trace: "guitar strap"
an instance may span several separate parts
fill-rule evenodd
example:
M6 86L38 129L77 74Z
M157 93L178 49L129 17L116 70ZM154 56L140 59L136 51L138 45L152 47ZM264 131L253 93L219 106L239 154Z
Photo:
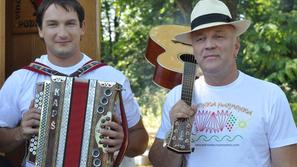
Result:
M107 64L101 63L99 62L94 60L90 60L81 67L76 71L69 75L64 74L57 71L44 64L37 62L36 61L31 63L27 66L23 67L23 69L25 69L41 74L49 76L56 75L62 76L79 77L84 74L99 68L106 65Z

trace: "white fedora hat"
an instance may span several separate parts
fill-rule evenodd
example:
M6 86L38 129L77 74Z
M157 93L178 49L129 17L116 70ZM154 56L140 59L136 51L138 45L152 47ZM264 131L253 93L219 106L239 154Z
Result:
M249 27L251 22L248 20L244 20L234 21L227 6L222 2L218 0L200 0L195 6L192 12L191 17L191 31L186 32L179 34L175 36L175 41L191 45L192 44L191 35L192 32L206 28L222 25L232 25L234 26L236 31L236 35L238 36L245 32L248 28Z

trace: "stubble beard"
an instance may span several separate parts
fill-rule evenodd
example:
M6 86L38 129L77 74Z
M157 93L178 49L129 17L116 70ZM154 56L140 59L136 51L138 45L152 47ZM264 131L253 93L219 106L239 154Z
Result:
M66 59L73 56L75 52L73 48L64 48L60 49L52 49L52 51L51 51L54 56L60 59Z

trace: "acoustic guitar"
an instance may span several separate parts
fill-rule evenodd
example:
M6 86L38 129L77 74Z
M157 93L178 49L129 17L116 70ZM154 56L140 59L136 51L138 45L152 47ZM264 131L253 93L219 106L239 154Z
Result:
M193 50L191 46L176 42L175 42L174 38L177 34L191 30L189 26L174 25L161 25L155 27L151 29L149 33L149 37L147 45L145 58L153 65L155 66L155 70L153 78L153 82L159 86L170 89L179 84L181 84L184 63L185 55L193 54Z
M163 25L154 28L149 32L150 38L148 44L146 55L147 60L152 64L156 66L155 72L153 80L157 85L170 89L175 86L182 82L182 87L181 98L187 105L191 106L192 100L193 90L195 78L201 73L197 72L197 64L194 57L192 53L192 47L188 45L183 44L174 42L174 38L176 34L189 30L189 27L174 25ZM191 141L192 121L190 117L185 119L180 119L176 120L173 124L171 133L166 142L167 148L174 151L178 153L191 153Z

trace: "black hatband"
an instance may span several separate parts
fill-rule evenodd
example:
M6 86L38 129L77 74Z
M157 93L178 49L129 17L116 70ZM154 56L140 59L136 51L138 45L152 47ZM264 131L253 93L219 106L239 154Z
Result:
M197 27L201 25L215 22L225 22L227 23L232 21L234 20L230 17L226 15L217 13L212 13L214 14L209 14L201 16L198 17L193 20L191 24L191 28L192 30Z

